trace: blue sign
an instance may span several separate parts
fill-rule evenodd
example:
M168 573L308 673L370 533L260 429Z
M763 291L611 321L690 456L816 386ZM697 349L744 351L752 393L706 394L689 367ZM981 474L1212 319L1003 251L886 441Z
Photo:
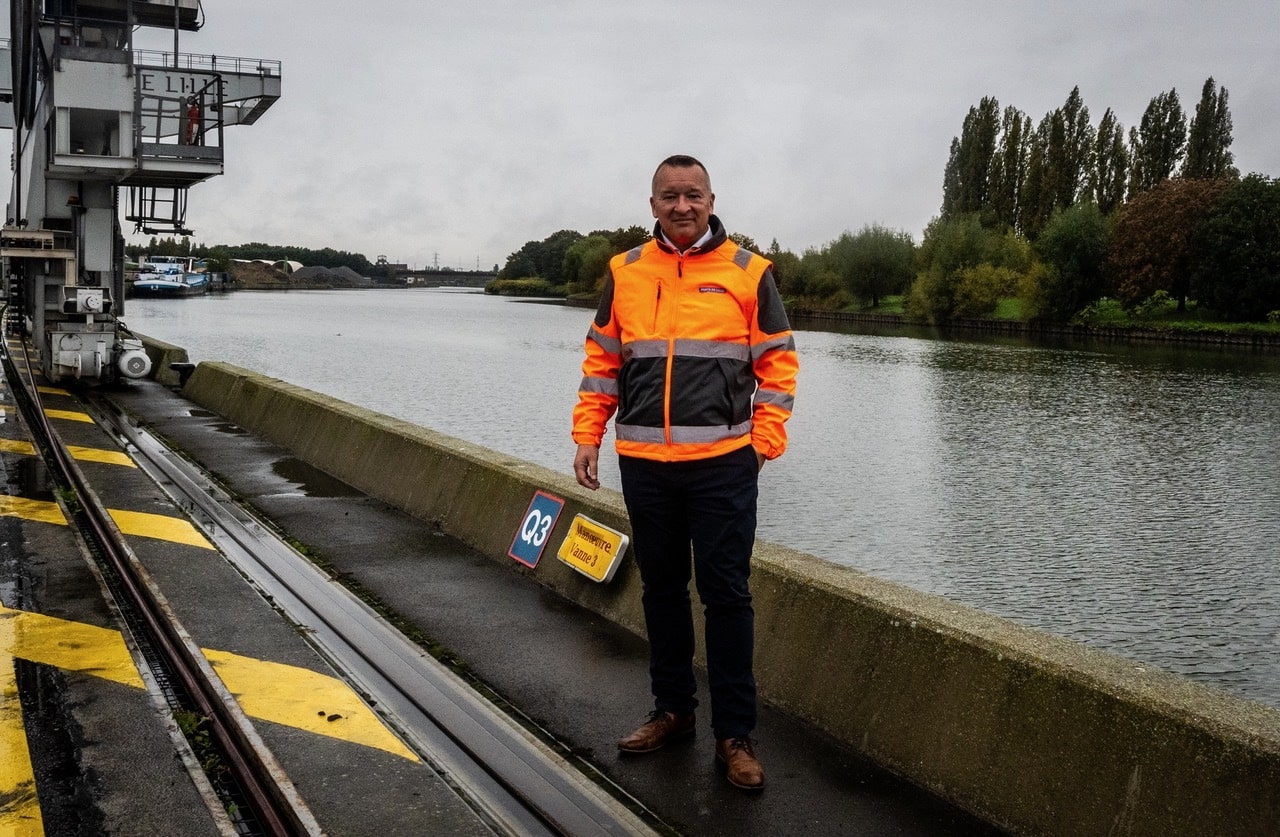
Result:
M563 500L539 490L533 497L518 529L509 552L509 556L531 568L535 568L539 560L564 504Z

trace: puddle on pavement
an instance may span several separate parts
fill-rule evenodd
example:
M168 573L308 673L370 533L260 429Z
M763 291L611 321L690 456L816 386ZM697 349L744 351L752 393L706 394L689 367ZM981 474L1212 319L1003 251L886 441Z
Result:
M297 485L306 496L328 498L361 496L361 493L344 482L296 458L285 458L272 463L272 470L276 475Z
M24 457L10 463L8 470L9 484L16 489L12 494L30 500L53 501L55 497L53 490L53 485L48 472L43 463L38 457Z
M241 427L233 423L224 420L213 422L209 425L217 432L239 436L248 435L248 431ZM189 415L196 418L211 418L216 419L221 418L218 414L211 411L199 408L191 408L187 411Z

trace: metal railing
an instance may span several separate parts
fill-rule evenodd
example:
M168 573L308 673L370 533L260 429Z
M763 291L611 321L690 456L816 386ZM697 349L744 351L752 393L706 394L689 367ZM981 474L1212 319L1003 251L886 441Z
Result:
M256 74L268 77L280 77L282 64L280 60L230 56L177 53L176 58L173 52L158 50L133 49L133 65L195 70L209 72L229 72L243 74ZM12 38L0 38L0 50L12 48Z
M270 77L281 77L281 64L280 60L250 58L230 56L177 53L155 50L133 50L134 64L138 66L160 67L209 73L214 72L220 73L255 74Z

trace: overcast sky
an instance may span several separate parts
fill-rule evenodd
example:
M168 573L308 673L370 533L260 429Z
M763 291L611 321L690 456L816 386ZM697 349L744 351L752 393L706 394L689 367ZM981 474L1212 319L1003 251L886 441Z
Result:
M1137 124L1151 97L1175 87L1189 118L1209 75L1229 90L1237 167L1280 177L1280 9L1275 0L1077 0L1073 3L852 0L713 0L697 3L590 0L367 0L204 0L206 26L182 37L182 51L282 60L283 98L255 125L228 129L226 174L191 189L188 220L200 244L264 242L349 250L419 266L490 267L527 242L566 228L582 231L652 223L647 204L649 178L658 161L671 153L695 154L710 170L717 212L731 230L799 252L872 222L907 231L916 239L939 208L944 164L967 110L986 95L1021 109L1038 122L1078 85L1094 126L1110 106L1127 129Z

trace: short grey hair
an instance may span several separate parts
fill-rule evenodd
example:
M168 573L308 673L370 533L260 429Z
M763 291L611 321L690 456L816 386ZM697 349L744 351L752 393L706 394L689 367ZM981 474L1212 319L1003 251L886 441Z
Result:
M709 174L705 166L697 159L688 155L677 154L664 159L655 170L651 184L651 190L656 184L658 174L664 167L685 168L695 167L701 169L706 177L708 185L710 187L710 179Z

